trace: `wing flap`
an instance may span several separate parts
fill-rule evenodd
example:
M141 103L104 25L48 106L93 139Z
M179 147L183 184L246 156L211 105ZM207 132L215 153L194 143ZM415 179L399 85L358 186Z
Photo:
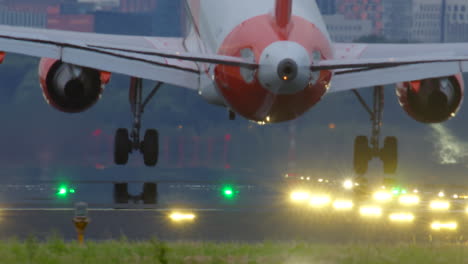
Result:
M386 58L366 59L338 60L327 60L321 61L311 66L311 71L332 70L337 70L344 71L356 69L375 69L380 68L402 66L407 65L426 64L430 63L453 62L464 62L468 61L468 56L428 56L422 57L410 57L400 58L390 57Z
M197 67L188 68L170 64L170 62L160 58L154 58L140 57L136 55L130 56L123 54L112 54L73 48L64 48L62 51L62 61L79 65L117 73L129 75L135 77L158 81L192 89L199 89L199 74Z
M422 79L442 77L454 75L462 71L464 66L468 70L468 62L461 63L457 62L438 62L436 63L430 63L398 66L394 67L377 69L364 69L346 72L336 73L332 81L332 84L329 92L337 92L380 85L386 85L401 82L417 80Z
M323 69L333 70L335 76L329 92L335 92L379 85L384 85L408 81L449 76L457 74L461 72L468 72L468 44L464 43L438 44L382 44L334 43L335 55L336 60L323 61L316 65L312 65L312 70Z

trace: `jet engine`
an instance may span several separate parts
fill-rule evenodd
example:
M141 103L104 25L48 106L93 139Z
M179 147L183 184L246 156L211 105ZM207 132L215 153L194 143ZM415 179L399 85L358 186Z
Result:
M98 71L94 69L82 67L65 63L54 59L44 58L40 60L39 69L39 76L44 98L47 102L55 108L63 112L70 113L79 113L85 111L96 103L100 98L105 85L109 80L111 74Z
M460 108L464 94L464 83L462 75L460 74L454 76L438 78L434 78L401 83L397 85L397 94L400 104L407 113L414 119L423 123L441 123L455 116Z

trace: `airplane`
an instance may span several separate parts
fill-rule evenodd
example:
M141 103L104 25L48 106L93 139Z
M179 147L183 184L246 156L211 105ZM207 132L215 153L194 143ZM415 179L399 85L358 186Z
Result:
M279 123L296 119L315 106L325 94L352 91L372 118L372 136L357 136L354 146L354 168L357 175L364 175L372 158L381 158L385 174L393 174L397 171L398 145L396 137L387 137L382 141L380 135L382 124L384 100L383 86L394 84L399 102L408 115L421 123L439 123L454 117L460 108L464 94L464 82L460 73L468 71L468 44L364 44L332 42L315 1L307 0L186 0L186 35L179 38L95 34L5 26L0 26L0 60L4 59L7 52L39 57L39 78L45 100L57 110L68 113L80 113L93 106L100 99L114 72L130 76L129 99L133 116L132 129L119 128L115 134L114 160L117 165L126 165L131 152L141 151L146 166L157 166L159 149L159 132L154 129L147 130L143 136L140 131L144 109L164 84L187 88L197 93L208 102L227 109L230 119L235 119L237 115L258 123ZM373 107L368 106L358 91L364 87L374 87ZM147 98L143 96L142 79L157 81Z

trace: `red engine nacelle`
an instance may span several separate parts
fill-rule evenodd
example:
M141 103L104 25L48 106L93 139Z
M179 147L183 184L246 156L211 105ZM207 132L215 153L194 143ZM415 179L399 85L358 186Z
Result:
M462 75L458 73L458 75L447 77L426 79L397 84L397 94L400 104L407 113L414 119L423 123L441 123L455 116L461 106L464 94L464 83Z
M108 83L110 79L110 74L93 69L69 64L53 59L45 58L40 60L39 69L39 74L40 82L45 100L55 108L63 112L70 113L79 113L85 111L96 103L100 98L104 88L104 85Z

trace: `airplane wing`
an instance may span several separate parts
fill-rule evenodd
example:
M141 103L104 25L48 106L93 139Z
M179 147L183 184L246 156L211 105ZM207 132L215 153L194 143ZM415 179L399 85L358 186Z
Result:
M468 44L456 43L458 44L334 44L335 52L335 60L322 61L312 66L312 71L323 70L333 70L335 75L329 92L336 92L372 86L393 84L395 83L430 78L443 77L457 74L461 72L468 72Z
M146 79L160 81L166 83L193 89L198 89L200 69L198 63L219 64L256 68L255 64L236 57L232 57L215 55L195 54L187 51L182 38L173 38L151 37L112 35L74 32L6 26L0 26L0 51L39 57L51 58L75 65L97 69L103 71L123 74Z

